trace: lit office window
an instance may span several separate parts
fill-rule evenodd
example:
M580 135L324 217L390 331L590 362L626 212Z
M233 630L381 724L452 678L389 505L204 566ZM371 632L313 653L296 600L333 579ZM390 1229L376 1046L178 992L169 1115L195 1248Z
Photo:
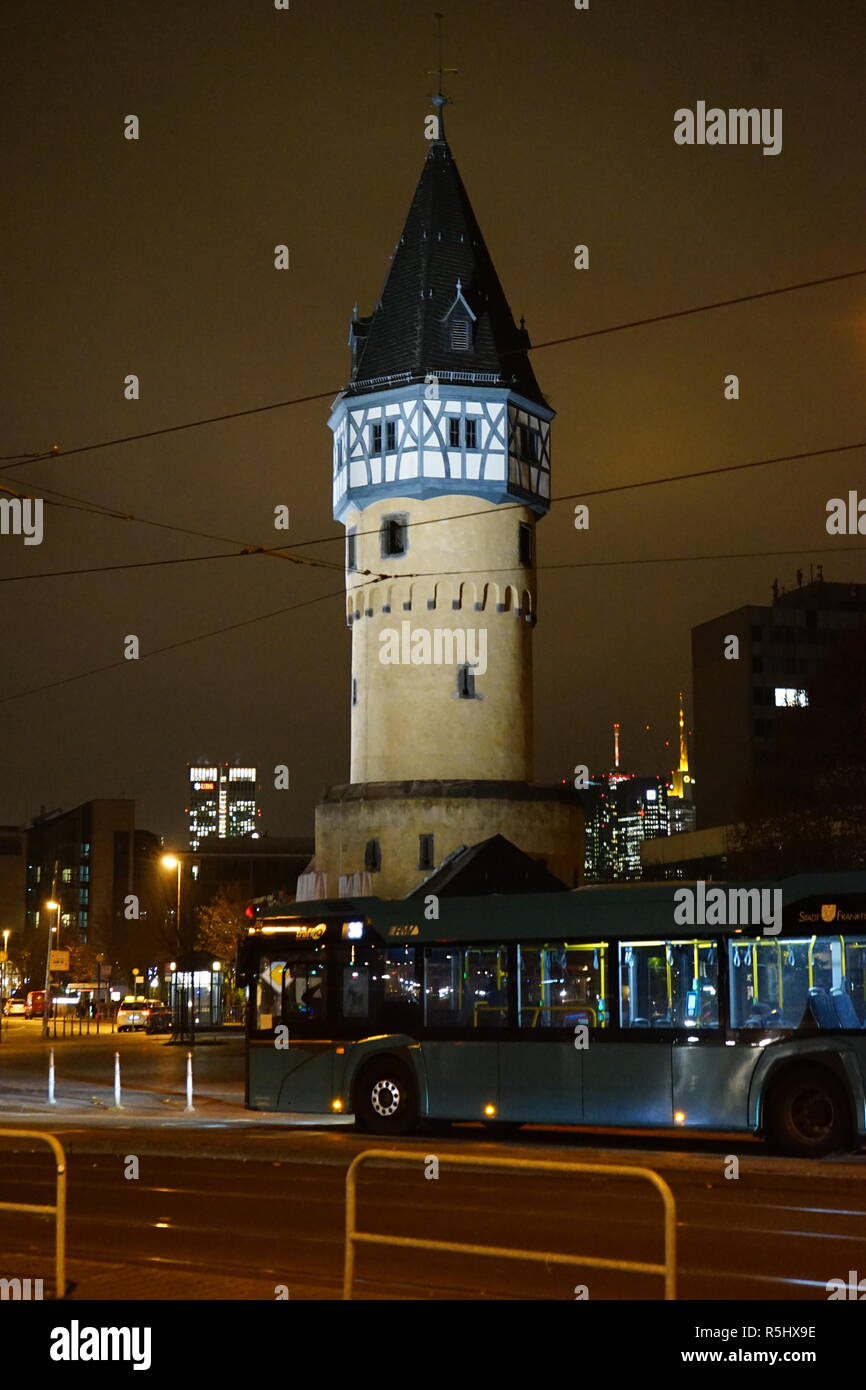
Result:
M809 704L807 692L803 689L776 687L774 693L774 702L776 707L785 708L805 707Z

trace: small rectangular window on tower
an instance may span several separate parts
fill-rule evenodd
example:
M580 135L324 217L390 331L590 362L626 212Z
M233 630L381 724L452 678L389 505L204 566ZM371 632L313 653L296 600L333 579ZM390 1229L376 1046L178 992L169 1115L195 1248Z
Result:
M357 678L353 677L352 680L352 705L356 707L358 700L358 685Z
M452 448L460 448L460 421L459 417L453 416L449 418L449 446Z
M396 451L396 421L391 420L386 423L386 451L391 452Z
M525 425L519 425L519 449L520 457L523 461L534 463L538 461L540 454L540 440L538 431Z
M465 447L473 450L477 448L477 423L474 419L468 418L465 421Z
M419 857L418 868L422 870L429 870L435 868L434 847L434 834L419 834Z
M467 662L457 667L457 697L463 699L476 699L474 670Z
M383 517L380 529L380 552L382 558L404 555L407 549L407 536L406 532L408 517L404 514Z
M381 454L382 450L382 428L381 423L373 423L370 428L370 450L371 454Z
M348 571L355 571L357 568L357 543L356 530L353 528L347 532L346 543L347 547L346 552L346 566Z
M524 566L531 566L533 562L533 531L530 524L520 522L518 532L518 551L519 563Z
M367 872L375 873L381 871L381 851L378 839L372 839L366 842L364 867Z

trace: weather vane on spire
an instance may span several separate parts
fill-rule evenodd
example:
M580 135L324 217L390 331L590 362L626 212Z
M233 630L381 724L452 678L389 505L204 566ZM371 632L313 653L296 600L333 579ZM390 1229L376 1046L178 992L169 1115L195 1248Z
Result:
M443 78L447 75L456 75L458 70L454 68L447 68L443 66L443 54L442 23L444 16L442 12L434 12L437 25L438 68L434 70L428 70L428 75L438 75L438 91L432 98L433 105L437 108L437 121L438 125L437 138L441 140L444 139L444 105L450 103L450 99L443 93Z

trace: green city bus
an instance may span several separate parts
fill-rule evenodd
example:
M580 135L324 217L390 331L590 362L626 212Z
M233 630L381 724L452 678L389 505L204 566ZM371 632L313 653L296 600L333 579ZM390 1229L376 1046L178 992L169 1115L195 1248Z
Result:
M787 1153L814 1156L857 1145L866 1133L866 873L801 876L772 884L633 884L530 895L324 901L257 907L238 961L248 993L246 1105L301 1118L340 1116L368 1133L402 1136L427 1122L477 1121L502 1131L528 1124L745 1132L764 1136ZM721 889L722 905L704 914L720 923L683 926L683 888L702 904ZM776 925L758 915L773 894L780 907Z

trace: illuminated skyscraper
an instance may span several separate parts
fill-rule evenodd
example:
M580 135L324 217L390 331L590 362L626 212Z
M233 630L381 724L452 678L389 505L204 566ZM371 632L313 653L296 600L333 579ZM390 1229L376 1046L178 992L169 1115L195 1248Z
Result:
M188 807L190 847L195 850L204 837L238 837L254 833L256 828L256 768L227 764L214 765L189 765L189 803Z

